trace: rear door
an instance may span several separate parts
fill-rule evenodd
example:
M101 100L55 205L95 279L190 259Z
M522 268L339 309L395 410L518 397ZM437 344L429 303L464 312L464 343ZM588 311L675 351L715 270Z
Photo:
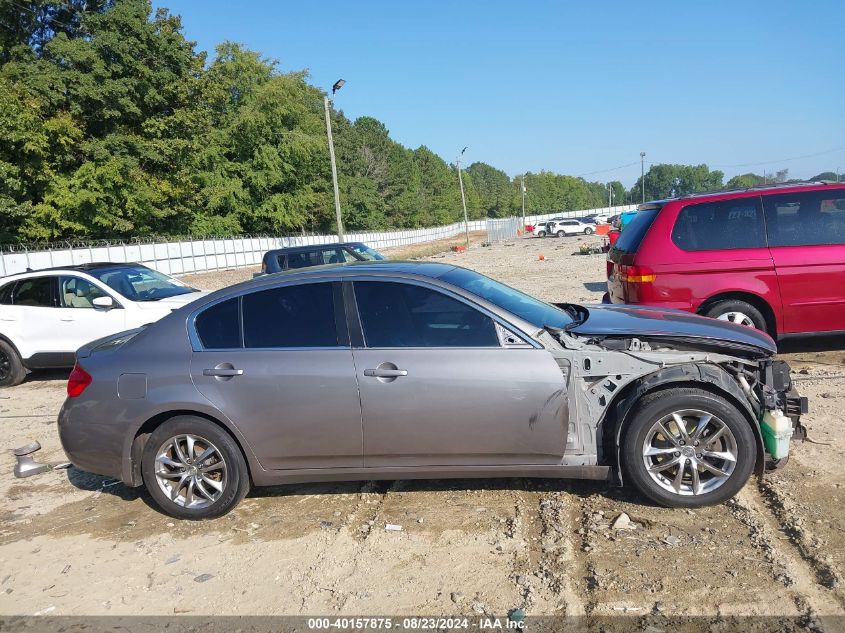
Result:
M364 460L367 467L559 464L566 449L569 421L569 410L566 389L568 371L562 370L548 351L535 348L517 337L517 346L503 345L500 328L489 315L453 294L417 283L396 281L360 280L353 284L364 340L354 350L364 423Z
M822 191L787 193L764 197L769 245L774 262L783 305L783 331L789 333L845 330L845 191L840 187Z
M72 361L72 354L75 350L63 335L64 330L58 308L56 276L34 276L17 281L11 295L11 305L4 306L2 311L3 327L18 333L16 343L23 359L32 359L34 365L61 366Z
M339 283L325 281L280 286L252 292L213 305L197 315L194 321L191 373L197 389L233 422L246 438L263 467L267 469L294 469L360 467L362 463L362 432L360 403L351 350L349 344Z

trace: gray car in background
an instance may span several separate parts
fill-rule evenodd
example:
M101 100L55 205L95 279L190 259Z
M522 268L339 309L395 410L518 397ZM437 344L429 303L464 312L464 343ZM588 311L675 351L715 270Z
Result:
M776 347L766 333L677 311L607 306L549 305L475 272L440 263L364 262L311 268L258 278L211 294L149 326L97 341L80 349L57 425L67 457L80 469L117 478L131 486L144 486L163 511L180 518L207 518L227 513L253 486L316 481L464 477L578 477L630 483L655 502L669 506L694 507L723 501L736 493L754 471L762 475L766 461L785 454L766 455L759 419L785 411L797 427L803 402L790 387L788 367L771 359Z

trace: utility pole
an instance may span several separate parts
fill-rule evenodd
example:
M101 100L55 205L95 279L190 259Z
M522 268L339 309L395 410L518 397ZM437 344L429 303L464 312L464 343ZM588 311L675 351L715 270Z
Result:
M609 208L613 206L613 192L612 183L608 182L609 204Z
M330 114L330 101L328 95L324 96L325 118L330 156L335 206L338 241L343 243L344 239L344 235L340 202L338 181L332 132ZM333 96L345 83L345 80L340 79L332 86L332 92Z
M522 216L522 231L526 230L525 229L525 192L524 173L521 177L521 194Z
M642 203L645 204L645 191L644 168L644 164L645 152L640 152L641 160L641 181L642 199Z
M465 196L462 179L460 160L467 148L465 146L458 157L457 156L456 162L459 178L459 183L461 195L463 211L465 223L465 238L466 248L469 249L469 239L468 220Z

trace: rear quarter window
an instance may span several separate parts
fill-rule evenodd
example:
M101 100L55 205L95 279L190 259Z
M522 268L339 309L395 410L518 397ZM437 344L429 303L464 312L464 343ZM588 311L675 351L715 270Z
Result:
M614 246L614 250L624 253L628 253L632 254L637 252L645 236L659 213L660 209L648 209L640 211L626 224Z
M766 248L764 220L759 197L752 197L686 205L680 212L672 231L672 241L681 249L687 251L722 250L757 248Z

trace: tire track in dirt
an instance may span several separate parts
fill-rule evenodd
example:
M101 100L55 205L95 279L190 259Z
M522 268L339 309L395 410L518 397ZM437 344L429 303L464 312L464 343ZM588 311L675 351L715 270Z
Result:
M337 527L329 526L323 531L325 535L321 548L303 579L303 588L307 588L300 599L300 611L307 614L309 605L319 594L327 592L331 594L335 607L342 610L349 596L339 597L336 587L343 578L334 578L327 583L323 582L326 570L335 568L326 564L332 562L332 557L342 553L344 560L352 561L352 568L346 578L356 574L360 552L364 547L372 528L390 490L394 488L397 482L391 482L389 486L382 482L368 481L362 483L358 496L358 501L352 510L345 516ZM348 535L357 544L352 552L348 552L348 544L339 542ZM357 522L361 512L365 512L366 517ZM371 503L371 497L375 497L375 504ZM385 488L380 492L379 487Z
M746 486L735 498L727 502L728 510L749 530L752 546L760 551L766 561L770 563L773 577L791 590L796 608L806 616L805 625L812 630L819 630L823 628L817 620L820 615L840 614L845 603L841 594L825 586L821 567L812 558L808 558L789 534L789 528L784 526L785 515L778 516L760 489ZM787 540L793 547L781 545L783 538L778 536L782 531L791 537Z

